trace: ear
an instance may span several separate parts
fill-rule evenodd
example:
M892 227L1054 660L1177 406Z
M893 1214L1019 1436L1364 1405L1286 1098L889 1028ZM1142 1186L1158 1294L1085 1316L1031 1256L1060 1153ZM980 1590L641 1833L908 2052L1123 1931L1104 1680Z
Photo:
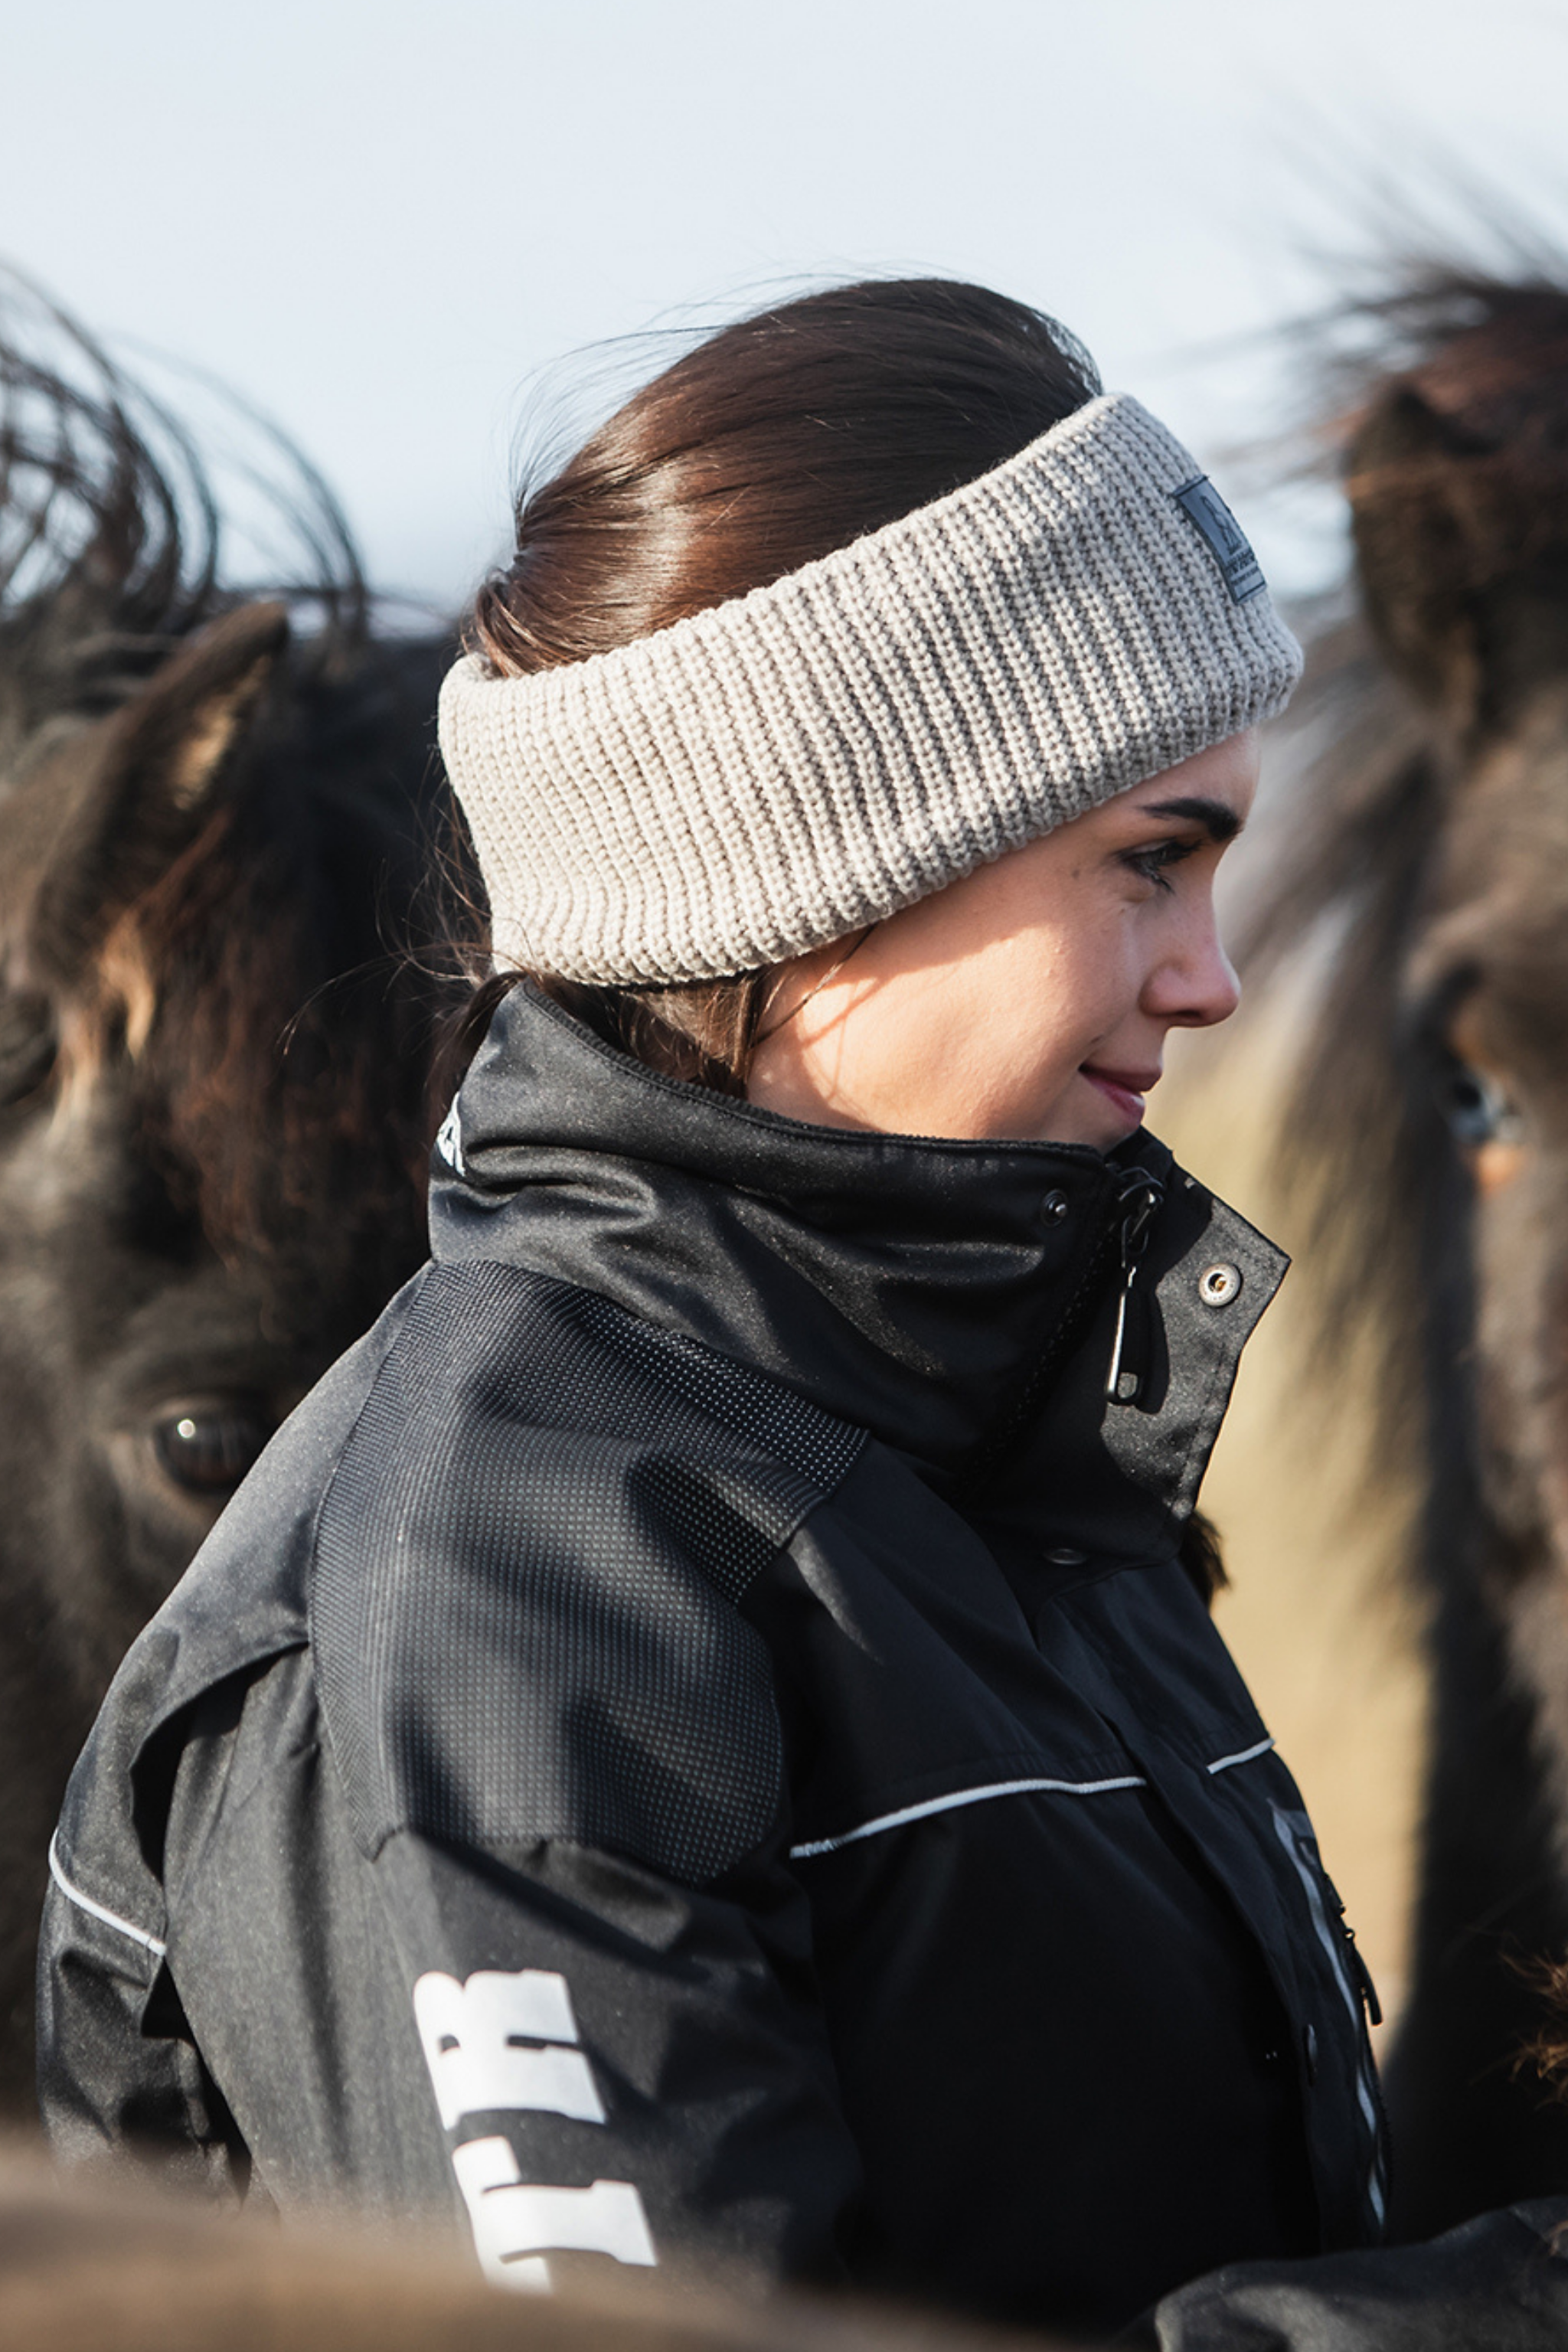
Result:
M1460 732L1475 722L1482 690L1479 602L1488 583L1486 522L1489 509L1474 444L1407 383L1388 387L1363 419L1349 447L1346 476L1358 569L1369 620L1388 663L1424 703L1438 710Z
M147 814L156 803L174 825L199 824L209 794L252 714L289 635L288 612L279 604L259 604L242 607L204 630L162 668L143 692L117 716L121 765Z
M35 840L46 823L51 834L29 924L36 964L58 981L79 971L127 909L161 879L206 823L219 799L219 787L240 748L289 633L286 610L271 604L244 606L214 624L171 656L143 689L111 718L65 745L28 783Z

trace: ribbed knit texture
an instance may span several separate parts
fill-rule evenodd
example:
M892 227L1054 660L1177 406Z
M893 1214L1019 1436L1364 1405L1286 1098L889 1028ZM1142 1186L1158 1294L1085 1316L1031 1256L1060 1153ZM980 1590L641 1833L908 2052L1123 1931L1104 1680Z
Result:
M1175 497L1203 477L1185 449L1132 398L1099 397L984 477L766 586L594 659L522 677L495 678L478 656L458 661L441 691L440 747L473 837L490 905L495 957L584 982L668 982L734 973L787 959L882 918L1282 708L1300 671L1300 652L1247 562L1224 569L1211 539Z

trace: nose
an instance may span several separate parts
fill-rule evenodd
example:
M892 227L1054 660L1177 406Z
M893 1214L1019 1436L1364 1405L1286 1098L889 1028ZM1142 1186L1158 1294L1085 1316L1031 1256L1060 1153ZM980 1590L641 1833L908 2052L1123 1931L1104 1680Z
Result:
M1188 908L1174 937L1165 942L1166 950L1151 973L1144 995L1144 1011L1171 1026L1198 1028L1215 1025L1231 1017L1240 1002L1239 980L1220 939L1212 901L1205 897L1201 906Z

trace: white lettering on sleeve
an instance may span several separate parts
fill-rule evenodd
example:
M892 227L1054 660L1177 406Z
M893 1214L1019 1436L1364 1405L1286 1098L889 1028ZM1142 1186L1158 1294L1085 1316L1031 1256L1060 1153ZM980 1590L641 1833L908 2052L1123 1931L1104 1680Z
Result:
M626 2264L651 2266L658 2263L640 2196L630 2182L599 2179L587 2188L571 2189L522 2182L510 2142L500 2135L461 2145L452 2153L454 2168L469 2213L479 2258L486 2274L498 2284L534 2291L548 2290L551 2284L544 2251L596 2252Z
M525 1969L518 1972L479 1971L462 1983L441 1972L422 1975L413 1990L416 2018L443 2125L449 2129L466 2114L513 2109L555 2113L579 2120L603 2124L605 2115L585 2055L576 2047L577 2032L565 1979L553 1971Z
M468 2115L511 2109L551 2112L602 2126L606 2116L583 2050L565 1979L554 1971L478 1971L463 1982L437 1970L420 1976L413 1990L416 2023L443 2124L449 2130ZM509 2286L543 2292L552 2285L545 2251L598 2252L624 2263L655 2265L657 2259L639 2191L629 2182L599 2179L584 2189L524 2182L510 2141L497 2135L469 2141L453 2149L452 2163L471 2221L479 2258L488 2276Z

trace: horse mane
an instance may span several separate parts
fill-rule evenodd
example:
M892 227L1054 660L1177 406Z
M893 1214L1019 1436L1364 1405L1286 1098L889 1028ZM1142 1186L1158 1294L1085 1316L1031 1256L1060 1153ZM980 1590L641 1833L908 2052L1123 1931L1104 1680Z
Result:
M227 576L230 526L192 430L170 406L132 378L87 330L17 269L0 264L0 705L12 742L56 713L111 709L192 631L242 601L269 594L315 610L322 656L340 655L364 636L370 606L364 578L344 517L321 478L284 434L226 392L220 397L246 446L239 468L289 555L277 577L237 585Z
M405 1269L428 1129L423 1080L430 1060L433 985L410 953L443 930L439 907L418 908L428 848L420 802L434 798L424 749L442 647L378 635L359 559L336 501L290 443L232 404L254 443L241 477L294 559L276 578L234 581L227 518L202 449L182 418L133 381L76 321L16 272L0 271L0 761L123 706L192 634L243 604L271 596L301 620L200 830L119 915L58 1023L67 1097L118 1054L130 1059L143 1140L176 1198L224 1258L306 1264L318 1280L328 1234L373 1310Z
M1468 1328L1468 1272L1453 1244L1462 1226L1465 1187L1439 1108L1437 1044L1416 1034L1400 987L1405 954L1423 909L1433 850L1458 782L1452 735L1444 740L1440 678L1412 684L1393 675L1386 646L1353 589L1321 600L1305 614L1308 672L1283 739L1285 781L1265 816L1276 856L1245 921L1240 957L1249 976L1289 1001L1299 1039L1273 1155L1278 1181L1310 1250L1315 1333L1323 1369L1342 1368L1347 1335L1363 1346L1373 1406L1367 1425L1368 1464L1464 1441L1453 1402L1455 1336ZM1440 416L1449 445L1414 462L1448 473L1464 542L1444 553L1468 593L1529 578L1568 600L1568 269L1536 253L1517 277L1421 262L1391 272L1384 289L1320 322L1320 378L1329 394L1315 426L1317 444L1363 504L1411 487L1359 441L1371 419L1413 399ZM1416 546L1405 560L1419 567L1432 551Z

